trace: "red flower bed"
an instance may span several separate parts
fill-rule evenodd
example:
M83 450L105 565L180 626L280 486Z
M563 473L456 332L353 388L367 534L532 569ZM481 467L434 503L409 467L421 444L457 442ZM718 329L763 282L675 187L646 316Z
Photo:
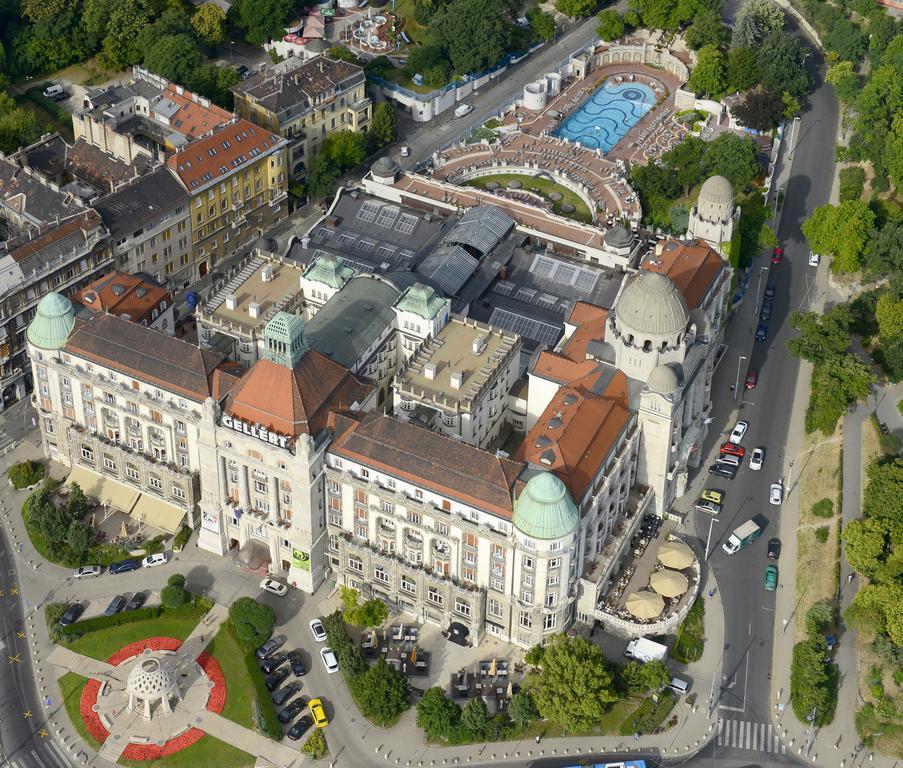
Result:
M198 728L191 728L160 746L153 744L128 744L122 754L124 759L137 761L152 761L180 751L196 743L206 734ZM214 713L221 713L224 707L226 694L226 682L220 665L214 657L205 651L197 657L197 662L214 685L210 691L206 708ZM80 701L80 714L89 732L99 742L104 742L109 734L101 722L99 715L91 708L96 704L101 686L101 682L90 678L83 689ZM109 657L108 662L114 666L140 654L146 649L157 651L177 651L183 642L175 638L163 637L155 637L139 641L125 646Z

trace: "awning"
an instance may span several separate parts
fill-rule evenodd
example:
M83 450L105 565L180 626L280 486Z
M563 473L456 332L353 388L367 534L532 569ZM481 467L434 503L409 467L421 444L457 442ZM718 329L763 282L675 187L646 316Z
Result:
M142 494L135 505L131 514L134 519L171 534L176 534L179 530L187 511L183 509L146 494Z
M447 635L448 640L452 642L465 647L469 645L467 638L469 634L469 629L464 625L459 622L452 622L449 627Z
M271 560L269 547L265 543L250 538L240 549L237 556L240 563L252 570L256 570L265 564L269 564Z
M95 499L102 504L125 512L130 513L140 495L139 491L127 485L83 467L77 466L72 470L65 483L70 486L74 483L78 484L82 491L89 497Z

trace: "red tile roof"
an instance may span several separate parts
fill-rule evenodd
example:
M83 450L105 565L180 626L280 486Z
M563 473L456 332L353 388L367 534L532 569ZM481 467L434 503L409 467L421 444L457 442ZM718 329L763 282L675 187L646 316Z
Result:
M700 306L725 266L724 258L703 240L699 239L686 242L672 239L659 243L656 254L645 259L641 265L642 269L667 275L675 284L683 295L689 309L694 309Z
M208 101L206 106L197 100L204 97L195 96L192 100L193 93L183 90L180 95L177 86L170 84L163 92L163 97L170 100L179 106L178 111L170 118L171 126L181 134L190 139L194 139L218 126L227 124L234 118L232 113Z
M114 271L98 278L84 288L73 294L72 299L97 312L106 312L140 324L150 325L153 321L153 310L161 311L161 303L165 302L167 306L172 305L172 297L167 289L142 277L119 271Z

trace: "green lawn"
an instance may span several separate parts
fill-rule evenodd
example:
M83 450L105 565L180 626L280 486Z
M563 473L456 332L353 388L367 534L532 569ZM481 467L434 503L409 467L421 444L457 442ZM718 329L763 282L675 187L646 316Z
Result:
M59 679L59 683L65 708L71 722L78 733L90 747L96 750L101 746L88 731L80 715L80 700L82 691L88 679L74 673L69 672Z
M396 16L402 21L400 29L405 32L414 43L424 44L430 42L431 38L427 27L417 23L414 18L414 7L413 0L398 0L395 9Z
M158 618L126 624L89 633L67 645L71 650L96 659L105 660L115 652L124 646L150 637L163 636L185 640L199 621L200 616L183 616L169 617L165 613Z
M625 699L615 702L603 716L601 721L596 727L585 733L570 733L560 725L541 721L536 721L521 734L520 738L527 739L534 738L538 735L547 738L570 736L594 736L617 735L621 724L627 715L634 710L637 704L636 700Z
M493 181L504 187L509 181L516 180L522 184L522 189L526 191L534 191L547 200L550 193L557 192L562 195L562 200L552 203L553 212L571 219L585 223L592 223L592 214L583 200L573 191L557 183L546 178L539 178L518 174L494 174L485 176L465 182L465 186L471 186L485 189L487 183ZM574 206L575 211L567 214L561 212L561 206L568 203Z
M16 98L18 105L34 113L41 127L43 132L57 132L69 142L73 141L72 119L70 114L57 103L43 96L42 91L42 86L36 86Z
M227 743L210 736L204 736L201 740L191 746L176 753L151 762L147 761L140 761L120 760L119 764L133 768L202 768L253 768L256 761L253 756Z

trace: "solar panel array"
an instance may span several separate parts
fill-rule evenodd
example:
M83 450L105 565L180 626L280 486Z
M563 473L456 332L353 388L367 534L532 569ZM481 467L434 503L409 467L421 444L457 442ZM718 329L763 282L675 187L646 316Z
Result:
M598 278L597 272L542 255L537 255L530 268L530 272L538 277L560 284L574 287L577 291L587 294L593 291Z
M503 296L509 296L515 288L515 284L507 281L498 281L493 288L493 292Z
M554 345L563 332L560 328L504 309L495 308L490 317L490 325L501 328L550 347Z

